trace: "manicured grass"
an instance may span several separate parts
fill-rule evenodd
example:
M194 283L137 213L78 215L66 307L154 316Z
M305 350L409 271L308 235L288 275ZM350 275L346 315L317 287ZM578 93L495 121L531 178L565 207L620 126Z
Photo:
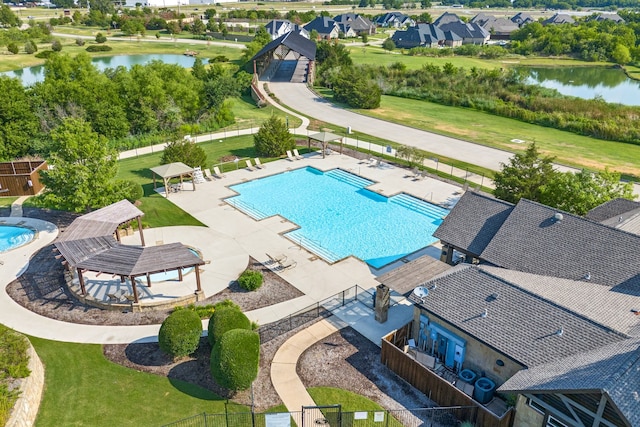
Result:
M375 402L365 397L349 391L341 389L329 387L314 387L306 389L310 395L318 406L340 404L343 412L349 412L364 411L371 412L385 410ZM400 427L403 425L392 416L385 425L396 427ZM353 426L368 426L370 420L353 420Z
M215 413L224 413L226 400L203 388L181 381L132 370L113 363L105 359L100 345L64 343L35 338L29 338L45 366L45 388L36 424L40 427L61 426L158 426L204 412ZM241 405L229 403L226 408L231 412L243 412L249 409Z
M19 198L16 196L8 196L6 197L0 197L0 207L6 207L11 206L13 202L17 200Z
M612 141L600 140L554 129L530 124L469 109L445 106L433 103L383 95L380 108L373 110L357 110L358 113L417 128L478 143L512 152L523 151L528 143L535 141L544 154L555 156L558 163L594 170L601 170L606 167L624 174L640 177L640 146ZM522 140L526 143L513 143L512 139Z

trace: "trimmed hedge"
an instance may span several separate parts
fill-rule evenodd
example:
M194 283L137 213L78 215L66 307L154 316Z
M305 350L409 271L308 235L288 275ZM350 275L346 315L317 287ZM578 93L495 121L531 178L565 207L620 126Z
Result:
M186 310L175 311L166 318L159 331L158 338L160 349L174 358L186 357L197 349L200 339L202 331L202 324L200 318L194 311Z
M100 52L111 51L112 49L112 47L107 45L91 45L84 49L88 52Z
M245 270L238 279L238 283L240 287L244 289L249 291L253 291L261 287L263 280L263 275L260 271L250 270Z
M258 372L260 352L260 341L258 333L249 330L241 329L234 329L227 332L217 341L212 350L210 362L211 373L215 381L221 386L233 391L244 390L248 389L257 376Z
M250 330L252 329L250 321L238 306L232 305L220 306L216 305L215 310L208 323L208 338L209 342L212 346L227 332L231 330L238 329Z

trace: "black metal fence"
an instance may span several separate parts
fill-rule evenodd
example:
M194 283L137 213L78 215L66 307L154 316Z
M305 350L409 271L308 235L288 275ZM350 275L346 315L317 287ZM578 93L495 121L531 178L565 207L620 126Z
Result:
M339 405L321 407L305 407L303 411L279 413L241 413L211 414L203 413L168 424L163 427L266 427L286 425L287 419L292 427L315 427L323 425L333 427L438 427L459 426L464 422L473 427L478 407L447 407L392 410L366 411L341 411Z
M275 322L263 325L258 330L260 337L260 342L263 343L320 318L326 318L330 316L337 310L354 301L358 301L373 310L374 298L374 294L356 285L352 287L327 298ZM391 306L399 302L392 298Z

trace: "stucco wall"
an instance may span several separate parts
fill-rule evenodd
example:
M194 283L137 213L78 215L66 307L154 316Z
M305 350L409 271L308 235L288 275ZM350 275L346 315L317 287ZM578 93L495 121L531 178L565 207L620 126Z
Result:
M514 420L514 426L523 427L539 427L543 426L544 416L526 404L526 399L523 395L519 395L516 405L516 414Z
M31 372L30 376L22 381L20 388L21 394L12 411L6 427L29 427L34 425L38 412L44 385L44 367L33 347L30 344L28 350L29 362L28 367Z

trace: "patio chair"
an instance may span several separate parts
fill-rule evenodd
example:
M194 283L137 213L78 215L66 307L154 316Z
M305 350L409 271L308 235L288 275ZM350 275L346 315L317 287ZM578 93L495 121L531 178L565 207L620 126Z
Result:
M271 256L270 254L266 254L271 264L278 264L286 261L287 257L285 254L280 254L276 256Z
M250 159L249 159L247 160L246 161L246 168L250 171L254 171L257 169L255 168L254 168Z
M279 271L280 270L286 270L295 268L297 264L297 261L293 260L295 261L288 262L284 261L278 262Z
M265 169L266 167L266 165L263 165L258 157L254 159L255 165L258 169Z
M290 150L286 150L287 158L289 161L295 161L296 159L293 155Z
M218 166L214 166L213 169L214 171L213 176L220 179L226 177L226 175L222 173L221 172Z
M133 303L135 302L135 296L133 295L124 295L124 297L128 302Z
M213 181L214 178L211 173L210 169L206 168L203 172L204 172L204 176L206 180L211 181Z
M294 149L293 152L294 157L298 160L302 160L304 157L301 155L299 153L297 149Z

